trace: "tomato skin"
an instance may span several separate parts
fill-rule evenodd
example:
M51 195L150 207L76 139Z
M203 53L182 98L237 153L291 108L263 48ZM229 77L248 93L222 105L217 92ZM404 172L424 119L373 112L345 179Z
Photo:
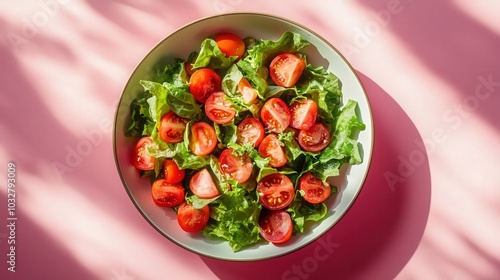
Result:
M238 84L238 91L242 96L243 100L248 104L249 104L256 100L258 93L252 86L249 82L245 77L242 77Z
M207 99L212 93L216 92L221 91L221 77L213 70L207 68L203 68L197 70L190 76L189 85L190 92L199 103L205 103Z
M133 150L132 162L135 168L139 169L140 170L153 170L155 165L156 159L148 154L146 149L148 145L150 145L154 143L151 137L143 137L138 140Z
M315 123L312 127L307 130L300 130L298 137L298 141L299 145L303 150L311 152L319 152L323 150L323 149L327 147L330 141L330 133L325 125L321 123Z
M163 164L163 170L164 178L167 182L168 183L174 184L182 182L185 176L185 170L180 169L175 161L170 159L166 159Z
M269 68L270 77L276 85L284 87L290 87L294 86L301 76L303 71L306 67L306 65L304 61L295 55L290 53L283 53L276 56L271 62Z
M284 166L287 162L287 158L285 152L278 139L276 135L272 134L268 134L262 141L258 148L259 154L264 158L270 157L270 160L268 164L272 167L278 168Z
M270 210L280 210L285 208L293 201L295 190L292 181L286 176L280 173L273 173L268 175L261 179L257 185L257 191L259 195L259 200L262 205L266 208Z
M268 213L260 219L259 224L259 230L262 237L266 240L275 244L283 243L287 241L291 238L292 234L293 226L291 217L289 213L283 210L279 210L277 211L272 211Z
M236 112L233 108L232 104L227 100L226 101L226 96L224 92L220 91L212 94L208 97L205 103L205 112L208 118L215 123L220 124L226 124L231 122L236 114Z
M184 195L185 195L183 186L180 184L173 184L169 183L164 179L159 179L154 181L151 188L151 192L154 203L159 206L164 207L173 207L178 205L184 201Z
M196 233L202 231L207 224L209 220L210 214L210 210L208 205L206 205L200 209L196 209L191 205L184 201L177 209L177 219L180 226L182 230L192 233Z
M174 143L172 144L178 143L183 141L184 133L186 126L190 119L180 117L180 116L176 115L173 111L169 111L160 119L159 128L158 126L159 134L160 138L164 141L168 143Z
M233 148L227 148L221 153L218 159L218 166L220 171L226 176L230 177L234 179L240 183L244 183L250 178L253 168L252 159L246 154L240 157L240 156L233 155Z
M200 198L207 199L213 198L219 195L220 193L215 184L208 169L204 168L193 175L190 180L190 189L196 196Z
M303 198L307 201L313 204L317 204L323 202L330 196L331 192L331 188L330 186L314 176L310 171L301 177L299 181L299 189L304 192Z
M268 99L261 109L261 114L260 112L261 119L264 124L265 128L269 131L275 133L282 133L289 125L291 121L291 113L289 108L287 104L280 98L275 97Z
M218 35L214 39L222 53L224 53L226 57L236 56L238 60L242 58L245 52L245 45L242 39L234 34L227 33L223 33Z
M239 145L243 145L249 143L253 145L253 147L258 147L261 142L264 138L265 133L264 128L262 124L258 119L252 117L248 117L243 120L237 125L237 141L236 141Z
M290 108L291 116L291 121L290 126L294 128L302 130L306 130L310 128L315 123L318 116L318 107L315 101L311 99L300 99L291 104Z
M217 140L216 135L214 128L210 125L204 122L200 121L195 123L191 125L190 142L190 148L192 153L199 156L209 155L215 148L217 144Z

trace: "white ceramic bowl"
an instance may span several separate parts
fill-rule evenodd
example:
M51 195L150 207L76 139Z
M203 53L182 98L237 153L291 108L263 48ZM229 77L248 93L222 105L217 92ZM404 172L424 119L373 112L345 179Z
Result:
M235 13L219 15L198 20L183 27L169 35L152 49L138 65L132 74L124 89L116 112L114 132L114 152L117 169L126 190L134 204L147 221L158 231L173 242L186 249L204 256L225 260L240 261L262 260L283 255L301 248L317 239L335 225L348 210L361 190L369 168L373 144L373 134L372 117L369 102L361 82L353 69L343 56L330 44L311 30L285 19L269 15L249 13ZM175 57L186 59L192 50L198 50L202 40L208 36L223 32L230 32L243 37L252 36L256 38L277 40L286 31L298 32L312 44L303 50L308 56L308 61L314 65L322 65L340 78L345 101L352 99L358 101L362 121L366 124L366 129L359 134L358 140L362 146L363 163L342 169L342 175L338 178L332 178L332 182L340 186L340 195L328 199L327 204L329 211L327 217L319 223L308 226L305 233L293 237L288 243L278 246L264 242L234 253L226 242L215 241L200 235L185 234L178 225L174 211L156 206L151 199L149 179L141 179L131 161L131 151L137 139L126 138L124 134L131 102L142 89L139 80L148 78L153 67L160 61L172 62Z

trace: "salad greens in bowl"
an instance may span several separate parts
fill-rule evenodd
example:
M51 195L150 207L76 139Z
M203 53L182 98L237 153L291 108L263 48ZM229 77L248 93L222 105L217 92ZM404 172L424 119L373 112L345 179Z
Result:
M167 37L151 50L139 64L126 84L116 112L114 136L114 150L117 169L127 192L138 210L153 227L170 240L188 250L212 258L239 261L261 260L289 253L307 245L329 230L348 210L361 190L370 164L373 142L372 116L368 99L355 71L337 50L313 31L287 20L264 14L236 13L205 18L184 26Z

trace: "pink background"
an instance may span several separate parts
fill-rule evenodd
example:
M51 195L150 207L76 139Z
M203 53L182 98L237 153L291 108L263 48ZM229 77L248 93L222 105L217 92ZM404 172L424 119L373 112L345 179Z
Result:
M500 63L500 27L498 23L499 1L445 1L417 0L250 1L234 0L182 1L127 1L69 0L11 1L1 0L0 5L0 136L0 279L288 279L500 279L500 171ZM134 67L153 46L169 33L196 19L221 13L250 11L267 13L291 19L317 32L340 50L358 72L372 103L375 132L374 155L365 187L349 213L321 239L294 253L272 260L248 263L231 263L201 257L177 247L152 228L137 211L124 190L115 167L112 149L112 122L121 91ZM8 272L7 172L8 161L16 164L16 273Z

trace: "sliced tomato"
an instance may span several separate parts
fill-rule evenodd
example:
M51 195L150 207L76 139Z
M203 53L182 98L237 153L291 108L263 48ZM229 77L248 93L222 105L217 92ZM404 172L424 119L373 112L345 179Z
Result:
M169 183L164 179L159 179L154 181L151 188L152 197L155 204L162 207L172 207L178 205L184 201L184 189L182 185L177 183L178 184L173 184Z
M230 177L234 179L240 183L246 182L250 177L252 172L253 166L252 161L248 155L238 156L233 154L233 148L227 148L219 155L218 162L218 166L220 171L226 176Z
M318 107L315 101L311 99L300 99L291 104L290 108L291 116L291 121L290 126L297 129L303 129L307 130L315 123L318 116Z
M264 158L270 158L269 165L276 168L284 166L287 163L287 159L284 148L280 144L280 142L275 134L268 134L262 141L258 148L259 154Z
M292 181L286 176L280 173L273 173L268 175L261 179L257 185L257 191L259 195L259 200L262 205L266 208L270 210L278 210L283 209L289 205L293 201L295 190Z
M283 210L276 211L272 211L268 213L261 218L259 222L259 227L260 233L263 238L268 241L276 244L283 243L287 241L291 238L292 234L293 226L291 217L289 213Z
M168 143L178 143L183 141L184 134L185 128L186 130L186 125L189 121L189 119L181 117L177 115L172 111L170 111L161 118L158 129L160 138L164 141Z
M147 150L147 146L153 144L153 141L151 137L144 137L139 139L135 146L133 150L133 159L132 157L134 167L140 170L153 170L154 168L155 163L156 159L148 154Z
M264 128L262 124L258 119L252 117L248 117L243 120L237 125L237 143L241 145L247 144L251 144L255 147L259 146L264 137L265 133L264 132Z
M238 85L238 92L242 95L244 102L248 103L249 104L256 100L258 93L252 86L249 82L245 77L242 77L239 82Z
M314 176L312 173L308 172L302 176L299 182L299 188L303 193L303 198L307 201L311 203L316 204L320 203L326 200L330 196L331 192L331 188L330 186Z
M210 125L204 122L199 121L193 124L190 129L190 148L193 154L200 156L208 155L213 151L217 144L217 140L216 135L214 128Z
M166 159L163 164L163 170L164 178L167 182L168 183L174 184L182 182L185 176L185 170L180 169L175 161L171 159Z
M217 35L214 39L222 53L224 53L226 57L236 56L238 60L244 56L245 50L245 46L244 42L241 38L236 35L229 33L224 33Z
M300 130L298 137L298 142L300 147L304 150L311 152L318 152L322 150L327 147L330 141L330 133L325 125L321 123L315 123L312 127L307 130Z
M261 110L261 119L264 124L265 128L269 131L275 133L282 133L289 125L291 121L291 115L290 110L287 104L280 98L274 97L266 101Z
M209 220L210 216L210 210L208 205L206 205L200 209L196 209L191 205L184 201L177 209L177 219L180 226L184 231L192 233L200 232L207 224Z
M276 85L284 87L290 87L294 86L301 76L303 71L306 66L305 62L297 56L293 54L289 53L284 53L275 57L271 62L269 68L270 77Z
M207 199L213 198L219 195L220 193L215 184L208 169L204 168L193 175L190 180L190 189L196 196L200 198Z
M214 93L209 96L205 103L205 112L208 118L215 123L220 124L226 124L231 122L234 118L236 112L233 108L232 104L227 100L224 92L220 91Z
M219 75L213 70L207 68L203 68L197 70L190 76L189 85L190 92L199 103L205 103L207 99L212 93L217 92L221 90L221 79Z

